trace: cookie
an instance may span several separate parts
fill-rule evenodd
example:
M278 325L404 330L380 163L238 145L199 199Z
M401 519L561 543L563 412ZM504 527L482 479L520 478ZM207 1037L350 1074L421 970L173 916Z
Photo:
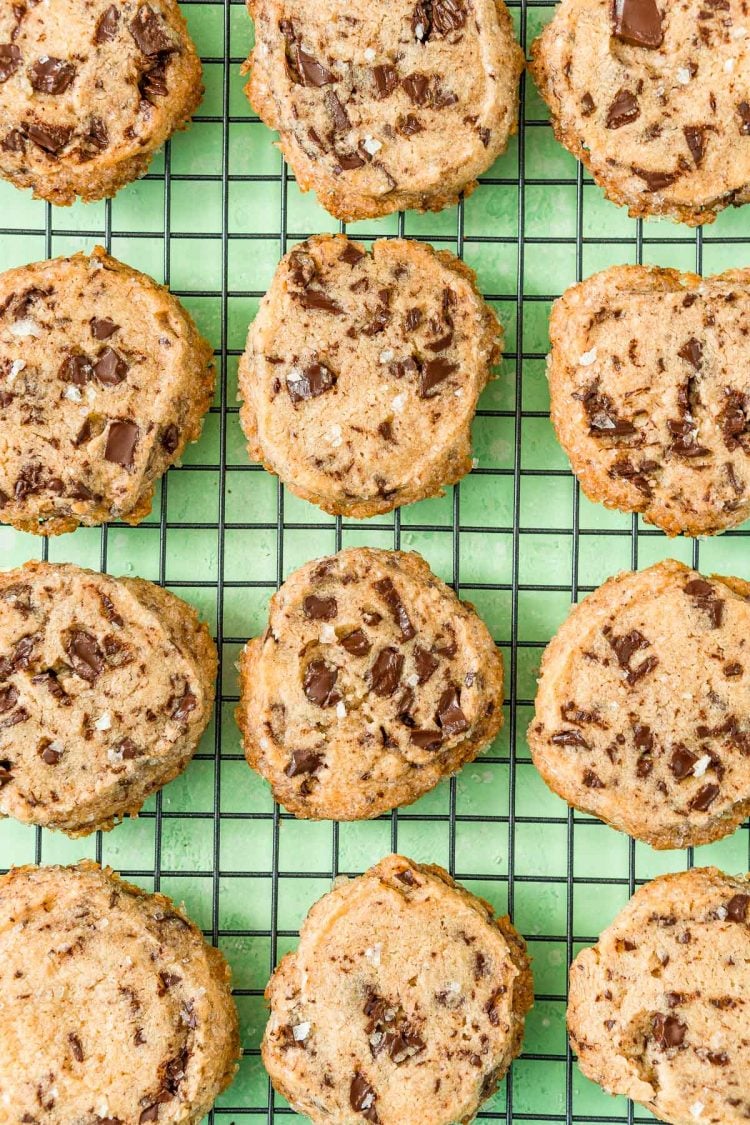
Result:
M250 457L278 475L291 491L330 513L364 518L442 492L442 487L455 482L472 469L470 430L478 399L500 354L503 331L476 288L474 273L452 254L404 239L377 240L370 251L342 235L313 237L283 257L252 326L240 365L241 422L247 437Z
M213 393L214 378L211 346L201 338L190 316L166 289L97 248L89 255L79 254L9 270L0 275L0 521L22 530L49 536L118 519L136 525L150 512L155 482L181 456L188 442L197 440Z
M241 696L237 715L249 764L270 782L276 799L297 816L341 820L368 818L417 799L478 754L496 736L502 724L503 660L487 629L469 604L461 602L419 555L361 547L307 564L291 575L271 601L268 628L244 648L240 664Z
M229 970L221 953L205 943L199 930L165 895L148 894L91 861L68 867L21 867L0 878L0 976L4 1015L0 1025L0 1088L3 1121L59 1125L140 1125L151 1122L197 1125L234 1075L239 1048L237 1016L230 990Z
M44 0L25 0L0 6L0 174L20 188L32 188L36 196L64 206L79 198L89 201L114 195L122 186L144 174L155 151L176 131L185 127L202 98L201 65L176 0Z
M708 867L662 876L640 888L593 947L582 951L571 966L568 1013L570 1037L583 1073L610 1093L624 1095L647 1107L658 1119L676 1125L736 1125L750 1118L750 1043L747 1032L747 1008L750 985L750 878L728 876L715 868Z
M518 83L525 59L514 38L511 18L502 0L393 0L387 5L355 0L344 6L310 0L247 0L255 25L255 48L245 68L252 71L246 92L261 119L280 134L280 147L303 191L312 189L331 214L345 221L376 217L403 209L438 210L452 205L477 187L476 179L493 164L517 129Z
M302 926L298 950L283 957L265 992L272 1011L262 1044L262 1057L276 1090L315 1124L354 1125L362 1120L387 1125L448 1125L468 1122L494 1090L521 1048L525 1015L533 1004L533 984L524 942L506 917L494 917L490 905L461 888L442 868L391 854L354 881L345 879L313 906Z
M627 206L632 217L667 216L693 226L713 221L723 208L750 200L750 55L746 33L746 14L742 0L684 0L680 4L659 0L564 0L532 48L532 74L549 109L556 138L583 163L611 201Z
M34 562L0 574L0 814L76 836L111 827L126 814L135 815L148 796L179 774L189 762L212 713L218 656L208 630L192 608L167 591L141 579L116 579L71 565Z
M750 583L731 577L705 577L671 559L640 572L622 574L607 581L573 610L544 653L533 719L528 734L533 761L549 786L569 803L658 848L675 848L712 842L731 833L750 812Z
M750 514L750 270L733 270L708 279L672 270L635 266L609 268L568 289L553 307L550 326L551 350L548 366L552 418L557 435L587 496L612 508L637 513L669 534L708 535L739 524Z

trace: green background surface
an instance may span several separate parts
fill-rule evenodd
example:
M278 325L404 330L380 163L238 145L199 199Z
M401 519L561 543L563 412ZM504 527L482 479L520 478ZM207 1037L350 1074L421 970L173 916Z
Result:
M295 943L300 921L338 873L358 873L392 849L446 866L469 888L512 914L534 957L537 1002L528 1022L524 1052L479 1121L625 1123L651 1116L607 1095L581 1076L567 1048L564 1019L567 964L581 946L593 942L640 881L696 862L742 871L748 867L748 826L717 845L661 855L566 807L542 782L530 761L525 739L541 651L573 602L621 568L643 567L670 555L710 570L750 577L748 527L705 542L671 541L637 519L592 505L580 494L550 425L544 364L549 306L566 286L607 265L639 261L711 273L748 263L748 209L724 212L703 234L665 222L638 223L607 201L552 136L543 102L526 79L520 134L464 204L437 215L409 213L347 227L359 238L405 233L465 256L505 326L507 352L483 398L473 430L478 468L446 495L370 521L336 521L284 491L273 477L247 461L237 413L236 367L250 321L282 252L307 234L341 229L285 171L272 135L247 106L239 67L251 44L251 25L243 5L226 0L193 0L182 5L205 65L206 96L193 125L153 161L148 176L107 202L56 209L0 182L0 263L3 268L104 243L115 256L171 285L215 347L220 376L217 395L201 439L163 481L151 516L137 528L86 529L49 541L0 527L0 561L7 568L41 556L158 581L198 607L210 622L224 659L217 715L188 771L148 804L141 816L104 835L74 841L5 821L0 826L0 865L96 858L181 902L232 962L245 1052L238 1078L217 1104L213 1121L290 1119L285 1101L272 1093L258 1053L265 1018L262 992L274 963ZM310 558L356 543L417 550L483 614L506 660L506 710L503 734L474 764L404 811L360 824L306 823L279 812L267 787L244 763L233 717L237 691L235 661L244 641L263 627L269 596L289 572ZM551 5L516 3L511 11L526 46L552 14Z

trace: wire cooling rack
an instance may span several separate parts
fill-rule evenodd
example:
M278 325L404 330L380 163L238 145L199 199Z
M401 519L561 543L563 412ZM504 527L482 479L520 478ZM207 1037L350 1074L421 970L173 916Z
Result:
M48 542L0 527L0 561L5 568L42 556L158 581L196 605L212 625L223 660L215 720L189 769L147 805L142 815L107 834L75 841L6 821L0 824L0 865L94 858L183 902L232 965L245 1049L240 1072L209 1118L216 1123L289 1119L292 1111L271 1089L258 1055L265 1015L262 992L274 964L294 943L304 913L339 874L357 874L391 850L444 865L466 886L513 916L533 955L537 1003L529 1019L523 1054L478 1120L513 1122L643 1122L652 1118L623 1100L609 1098L579 1074L567 1044L564 1023L567 965L581 946L592 943L640 882L668 870L711 861L733 872L750 866L748 825L720 844L685 852L656 853L588 817L573 813L542 784L524 743L541 651L574 602L619 569L644 566L670 555L704 569L750 576L749 527L706 542L671 541L634 518L606 511L581 497L550 426L544 369L549 304L566 286L606 265L640 261L711 273L748 263L750 209L724 214L704 234L666 223L640 224L606 201L554 139L531 81L522 84L520 134L466 202L437 216L409 213L347 228L363 239L399 234L451 248L469 262L506 328L506 350L498 380L484 393L473 432L478 468L447 495L368 522L333 519L285 492L271 476L247 461L236 406L236 368L249 321L282 253L303 236L340 227L308 196L301 195L243 94L239 67L249 49L252 29L243 5L233 0L185 0L182 6L204 61L207 95L190 131L175 138L144 179L105 203L59 210L0 184L0 264L3 268L104 243L114 255L168 283L216 346L220 385L200 441L160 484L152 516L140 526L82 530ZM245 765L232 715L237 700L234 664L243 642L262 628L269 596L290 571L310 558L362 543L420 550L439 574L476 605L503 649L506 665L506 720L502 736L479 760L414 805L369 823L342 824L297 822L272 803L267 787ZM552 6L531 0L510 0L519 36L525 47L552 15Z

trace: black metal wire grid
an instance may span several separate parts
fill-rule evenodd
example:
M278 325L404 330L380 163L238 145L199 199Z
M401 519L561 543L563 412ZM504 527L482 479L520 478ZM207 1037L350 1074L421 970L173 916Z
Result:
M440 840L445 855L415 856L444 862L457 879L506 908L519 926L532 917L535 926L524 933L537 960L537 1020L531 1019L524 1052L504 1087L479 1117L484 1122L646 1122L653 1118L623 1101L610 1101L580 1080L564 1035L565 971L580 945L590 944L612 915L611 893L623 900L657 871L643 847L558 804L534 813L523 796L536 777L524 748L524 731L533 703L533 672L550 631L536 638L524 626L524 606L536 595L559 595L574 602L599 583L582 580L582 557L614 550L620 566L638 567L670 553L660 532L644 528L636 517L614 524L587 511L567 469L527 464L523 454L527 423L547 425L547 411L523 406L529 379L538 381L544 350L530 350L524 309L548 305L561 291L551 269L549 292L527 291L527 263L555 246L574 264L575 281L584 277L586 252L594 248L601 266L627 260L663 262L671 252L692 253L696 272L702 272L706 247L736 254L740 263L750 236L685 230L630 222L626 233L610 235L605 226L587 233L584 205L593 190L579 165L563 176L527 175L527 152L535 131L549 128L523 81L517 156L498 165L504 174L483 176L481 189L517 192L516 233L468 232L464 202L456 210L455 232L447 236L444 226L413 234L401 213L394 233L452 245L471 264L479 251L495 247L515 256L515 287L485 294L509 323L503 376L514 388L507 408L480 408L479 420L512 434L510 463L477 467L472 475L505 493L509 518L468 523L462 519L462 485L452 490L449 517L436 522L415 522L404 511L367 523L365 535L380 545L426 536L449 542L447 574L455 589L476 602L499 595L507 611L498 641L506 655L506 721L504 742L476 764L503 772L496 810L464 811L455 777L440 811L421 811L422 805L381 818L371 863L388 850L412 850L421 836ZM260 1074L259 1049L263 985L282 952L294 943L304 909L281 909L289 887L306 881L311 902L336 875L360 873L342 862L344 825L328 824L328 861L309 870L282 859L283 838L296 822L278 807L245 812L225 809L222 766L244 761L227 722L237 700L230 667L246 637L224 627L228 592L276 589L288 571L288 541L330 530L332 551L357 538L363 525L300 509L277 483L275 519L236 521L226 511L233 474L262 474L260 467L230 460L229 443L238 408L229 402L230 368L240 353L230 333L230 303L262 296L262 289L234 289L230 284L231 244L269 239L279 252L315 231L290 228L290 175L280 159L274 173L234 173L230 140L232 126L259 123L253 113L232 113L232 78L245 56L234 49L240 0L183 0L183 9L211 9L220 21L224 53L204 56L205 71L218 79L221 113L195 115L195 121L221 130L216 170L174 172L171 147L166 145L163 171L145 177L163 185L163 227L155 231L118 228L116 203L106 202L100 229L70 229L64 211L43 205L44 225L0 225L3 246L19 235L43 237L45 257L53 256L59 243L103 241L108 250L117 239L162 240L164 282L172 282L172 245L183 240L220 243L221 288L173 290L179 297L218 301L217 361L221 386L211 413L219 424L217 461L175 468L161 483L157 580L173 589L216 595L216 641L224 661L212 743L195 757L212 768L212 792L205 810L174 809L161 793L140 821L153 824L152 850L117 865L129 877L161 889L209 887L204 933L216 945L267 949L267 960L257 978L240 972L236 995L244 1022L244 1075L220 1100L209 1121L287 1117L292 1113ZM202 184L221 186L221 230L197 233L172 229L172 187L183 180L194 186L198 202ZM218 475L217 520L173 520L168 509L169 480L184 472ZM168 574L169 541L187 530L216 534L216 568L212 578L174 579ZM275 534L274 576L227 578L226 543L234 532ZM278 230L233 230L229 213L230 190L241 184L250 201L259 183L278 187ZM165 863L163 842L174 821L209 826L210 864ZM570 482L570 520L536 519L521 506L525 487L561 481ZM248 846L267 845L260 862L241 867L223 860L222 837L230 825L247 833ZM539 0L510 0L523 47L553 9ZM548 581L524 579L524 546L534 537L552 546ZM492 872L460 843L463 830L504 847L504 862ZM528 189L545 188L551 235L528 234ZM227 916L221 905L230 883L248 888L248 906L262 885L263 906ZM575 230L554 234L557 193L575 191ZM731 846L730 864L750 867L750 836L745 825ZM742 558L750 531L744 527L722 538L732 558ZM56 858L48 834L34 831L34 862ZM678 553L698 568L710 549L696 540ZM467 564L474 575L476 553L488 555L488 580L464 579ZM107 571L111 530L101 528L97 564ZM546 870L537 869L528 852L531 841L552 857ZM601 925L592 926L586 903L604 897ZM50 544L26 537L29 557L50 555ZM109 838L97 833L92 854L106 863ZM672 858L672 866L693 865L691 849ZM55 558L67 557L64 542L51 550ZM374 226L356 237L380 237ZM550 908L550 925L538 920ZM493 568L493 552L504 561ZM568 558L561 566L559 544Z

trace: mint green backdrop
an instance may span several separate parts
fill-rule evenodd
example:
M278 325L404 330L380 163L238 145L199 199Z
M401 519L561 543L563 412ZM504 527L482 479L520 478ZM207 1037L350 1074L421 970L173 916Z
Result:
M545 108L528 79L522 97L522 131L465 204L434 216L411 213L347 227L358 238L403 234L449 248L466 258L506 328L506 355L481 403L473 431L478 468L444 497L411 506L392 516L359 522L334 520L291 495L246 457L237 415L236 370L249 322L284 250L308 234L341 228L286 172L272 135L248 107L239 70L253 39L245 7L230 0L191 0L182 6L205 64L206 96L193 125L153 161L148 176L107 203L56 209L0 182L0 266L4 268L105 243L114 255L171 285L215 346L221 380L201 439L161 484L151 516L138 528L87 529L49 541L0 527L0 564L8 568L42 556L158 581L199 608L210 621L224 659L217 715L188 771L147 804L142 816L106 834L75 841L5 821L0 824L0 865L95 858L180 900L232 963L245 1050L240 1073L213 1113L215 1123L292 1120L284 1099L272 1094L258 1055L265 1015L262 991L276 960L294 944L301 919L338 873L358 873L392 849L447 866L465 885L511 915L530 944L537 992L522 1056L479 1120L512 1123L649 1121L651 1115L607 1096L581 1076L567 1048L564 1019L567 964L581 946L592 942L641 880L694 863L716 863L734 872L748 867L748 826L723 842L691 852L656 853L584 815L574 815L546 788L530 762L525 739L541 651L573 602L619 569L647 565L670 555L710 570L750 577L749 528L699 543L672 541L632 517L606 511L581 496L550 426L544 364L550 303L567 285L607 265L639 261L711 273L749 263L750 208L724 214L702 234L665 222L640 224L608 202L551 134ZM237 691L235 661L245 639L263 627L269 595L291 570L311 558L355 543L417 550L483 614L507 661L505 724L501 738L474 764L411 807L373 822L339 825L298 822L274 806L267 787L244 764L233 717ZM525 47L553 13L551 5L516 0L510 5Z

